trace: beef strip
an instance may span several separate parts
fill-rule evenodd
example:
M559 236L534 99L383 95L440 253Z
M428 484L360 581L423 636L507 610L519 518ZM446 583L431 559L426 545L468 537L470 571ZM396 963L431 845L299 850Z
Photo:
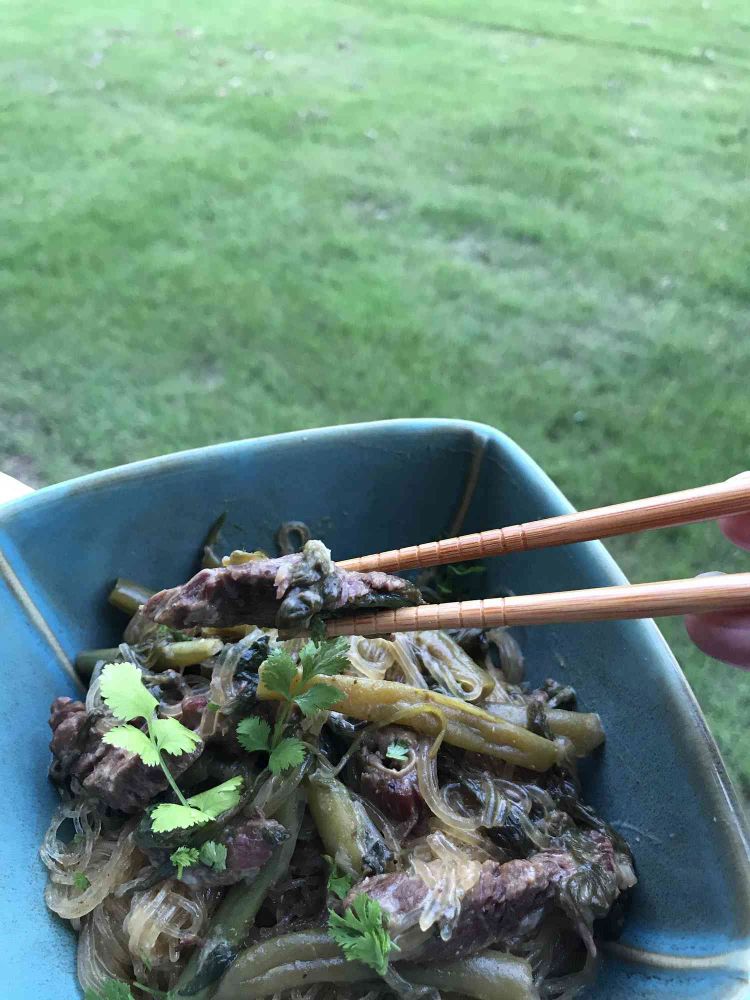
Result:
M320 542L314 540L306 543L302 552L274 559L260 559L201 571L184 585L159 592L151 597L144 607L144 613L156 622L178 628L201 626L224 627L248 623L291 631L303 631L314 614L328 616L339 611L360 609L391 608L422 603L418 589L406 580L380 572L358 573L341 570L332 562L329 550Z
M377 876L366 879L353 888L344 905L350 904L358 893L364 892L379 903L387 916L389 932L396 939L405 934L399 960L437 960L467 956L492 945L511 951L516 950L533 934L552 909L557 907L569 915L590 951L596 953L590 929L594 919L604 916L622 891L634 884L635 879L629 857L619 854L609 837L598 830L587 834L579 834L574 846L537 853L524 860L515 860L504 863L489 861L482 864L479 879L463 898L458 925L448 940L444 940L434 926L425 938L414 933L429 890L419 877L403 873Z
M97 798L110 808L126 813L134 813L144 808L153 797L167 789L168 783L161 769L145 765L138 756L123 749L102 742L102 734L95 725L104 717L101 713L87 712L84 703L66 698L58 698L53 702L49 721L53 734L50 746L54 758L50 771L51 778L60 784L70 781L77 782L83 792ZM173 777L179 777L200 755L203 749L202 743L193 751L177 756L165 754L165 759Z

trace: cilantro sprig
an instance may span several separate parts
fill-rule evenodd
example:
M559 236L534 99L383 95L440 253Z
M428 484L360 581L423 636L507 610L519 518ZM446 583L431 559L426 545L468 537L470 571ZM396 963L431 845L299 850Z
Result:
M82 892L89 888L91 884L89 879L83 871L75 871L73 878L73 884L76 889Z
M170 855L170 859L177 869L177 878L181 879L185 868L194 866L199 862L219 872L226 870L227 849L225 845L208 840L198 848L193 848L185 846L180 846Z
M344 637L330 641L308 641L299 653L299 667L286 650L277 647L261 667L261 680L266 688L280 696L281 701L273 731L266 721L257 716L244 718L237 726L237 736L242 747L249 752L268 752L268 769L275 775L301 763L306 755L305 744L296 737L286 734L286 728L292 709L296 706L307 718L329 709L344 697L343 693L333 685L312 683L318 676L336 676L344 670L348 662L348 644Z
M354 879L339 868L334 859L326 855L325 860L329 863L330 869L327 885L328 891L342 900L348 895L349 891L354 883Z
M174 851L170 856L170 860L177 867L177 878L181 879L183 874L184 868L193 866L198 862L200 855L199 849L182 846Z
M390 743L386 751L386 758L396 761L404 761L408 759L409 755L409 748L406 743L400 740L397 740Z
M390 950L399 948L390 937L385 925L385 916L379 903L361 892L346 910L342 916L329 909L328 931L330 935L339 946L348 960L362 962L370 966L381 976L387 972Z
M163 757L165 753L176 756L191 752L201 743L200 737L173 717L157 718L158 701L144 685L140 671L132 662L107 663L102 670L100 688L102 698L114 716L125 724L114 727L103 736L103 742L137 754L146 766L159 766L179 803L162 803L151 810L152 828L155 832L166 832L209 822L239 802L243 778L235 777L212 789L186 799L179 788ZM129 723L142 718L146 726L145 731Z

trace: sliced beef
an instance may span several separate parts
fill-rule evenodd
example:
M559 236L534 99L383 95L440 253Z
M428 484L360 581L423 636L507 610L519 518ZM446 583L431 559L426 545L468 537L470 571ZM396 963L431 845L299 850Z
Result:
M274 848L288 838L288 832L280 823L271 819L249 819L237 818L227 826L222 834L222 841L227 847L227 869L244 875L251 871L262 868L269 859Z
M201 571L185 584L153 595L144 607L144 613L156 622L178 628L188 628L199 625L221 627L247 623L293 631L303 630L315 614L329 615L342 610L389 608L422 603L418 589L406 580L380 572L360 573L343 571L332 562L329 550L320 541L308 541L302 552L274 559L260 559Z
M53 734L50 746L54 758L49 774L56 783L76 782L83 792L99 799L110 808L127 813L134 813L145 807L152 798L167 789L168 783L161 769L145 765L138 756L120 748L103 743L102 736L96 725L104 716L99 712L87 712L84 704L67 698L58 698L53 702L49 721ZM200 756L203 748L202 743L193 751L176 757L166 754L165 759L173 776L178 777Z
M185 883L194 886L227 886L253 877L268 862L275 847L288 838L289 834L285 827L275 820L237 816L208 839L213 839L227 847L226 868L221 872L203 864L198 864L185 869L182 878ZM171 848L150 847L145 851L157 869L162 870L161 866L170 866L169 857ZM199 848L200 843L197 838L188 842ZM197 836L206 838L205 831Z
M612 841L602 833L597 831L580 836L576 848L545 851L524 859L501 863L488 861L482 865L478 881L465 895L456 929L448 940L443 940L436 928L425 939L413 934L406 938L399 959L435 960L467 956L492 945L512 951L530 937L552 908L559 908L569 916L591 951L595 951L591 931L592 921L606 914L622 890L634 884L635 878L628 859L618 856ZM428 887L418 877L402 873L371 877L355 886L347 902L362 891L378 901L387 915L390 936L403 935L417 927L422 907L428 894Z
M416 741L413 731L398 726L389 726L378 730L364 742L353 763L354 768L359 770L358 783L361 794L381 811L390 821L398 826L401 838L407 836L419 822L423 812L423 801L419 788L412 749ZM387 757L388 748L394 743L406 749L406 760L400 761Z

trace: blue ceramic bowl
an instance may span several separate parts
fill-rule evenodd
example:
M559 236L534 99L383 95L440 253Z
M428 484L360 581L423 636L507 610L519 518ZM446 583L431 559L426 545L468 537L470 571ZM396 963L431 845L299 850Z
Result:
M439 537L459 504L473 457L483 449L481 470L463 530L478 530L568 512L571 506L534 462L509 439L490 427L458 421L409 420L331 428L226 444L139 463L44 489L0 509L0 650L4 674L0 764L3 809L0 914L6 946L0 994L8 1000L73 1000L76 996L74 934L46 911L43 901L44 873L36 853L56 800L46 778L48 751L47 709L54 696L77 692L70 661L80 649L117 643L125 621L105 603L108 587L118 574L156 588L180 583L195 570L199 542L216 514L227 509L231 543L273 549L274 531L281 521L301 518L343 558ZM585 765L586 797L630 840L640 878L620 943L604 950L601 973L589 996L611 1000L709 1000L747 995L750 895L747 833L718 751L679 666L652 621L629 621L530 628L518 632L532 681L551 675L575 686L583 708L601 713L607 733L606 747ZM623 575L599 542L515 555L490 562L485 593L552 591L623 583Z

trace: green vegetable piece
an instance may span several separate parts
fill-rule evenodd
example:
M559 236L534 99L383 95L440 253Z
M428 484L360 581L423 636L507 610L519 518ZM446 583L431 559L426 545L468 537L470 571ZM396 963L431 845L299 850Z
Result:
M226 870L227 849L225 845L208 840L200 847L200 861L218 872Z
M298 765L304 760L306 753L306 747L300 740L294 737L288 737L280 741L270 754L268 764L269 770L275 775Z
M181 879L183 874L184 868L189 867L197 863L201 854L198 849L181 846L170 855L170 859L177 869L177 878Z
M142 681L141 671L133 664L128 662L107 663L102 670L100 688L103 699L114 716L126 722L136 718L150 719L158 706L157 699L147 690Z
M313 677L323 675L332 676L342 673L348 665L348 656L349 644L346 638L338 637L337 639L319 642L309 640L300 652L299 657L302 668L302 677L303 683L309 682Z
M239 743L247 752L269 751L270 747L271 729L269 724L264 720L256 716L250 716L240 721L236 730Z
M151 812L152 830L156 833L163 833L178 829L185 829L208 822L214 817L198 808L193 808L179 804L164 803L156 806Z
M386 757L398 761L404 761L408 759L409 753L409 747L401 741L393 741L388 747L386 751Z
M389 953L395 946L385 927L384 916L380 904L361 892L342 917L330 909L328 926L330 935L343 951L346 958L351 961L360 961L370 966L381 976L387 972Z
M129 985L119 980L109 979L102 986L99 990L87 989L84 995L84 1000L134 1000Z
M159 766L160 762L158 750L148 735L133 725L123 725L114 728L106 733L102 738L102 742L111 745L116 746L138 755L147 766Z
M187 800L189 806L201 811L211 819L215 819L222 813L234 807L239 803L243 781L242 776L236 776L215 787L192 797Z
M91 883L85 873L81 871L74 872L74 878L73 883L76 889L82 892L89 888Z
M194 732L186 727L175 718L171 717L163 719L156 719L151 724L151 731L159 750L173 755L177 755L194 750L201 742L200 737Z
M344 698L344 693L331 684L316 684L303 694L297 696L293 699L304 715L309 717L321 711L328 711L338 702Z
M344 871L340 870L337 864L330 856L326 855L325 858L331 867L327 884L328 891L342 900L347 896L349 891L354 883L354 879Z
M291 693L292 685L297 676L297 668L289 653L277 647L271 654L261 668L262 681L269 690L279 694L287 700L291 699Z
M128 579L118 578L115 583L108 597L109 603L131 616L135 615L141 605L145 604L155 592L145 587Z

